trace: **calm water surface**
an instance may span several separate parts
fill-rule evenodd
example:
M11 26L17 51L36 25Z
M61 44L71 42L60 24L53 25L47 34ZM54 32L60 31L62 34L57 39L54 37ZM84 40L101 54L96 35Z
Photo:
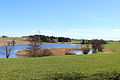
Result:
M44 44L40 46L43 48L49 48L47 49L54 48L82 48L80 46L76 46L76 44ZM27 45L16 45L14 48L13 53L12 51L13 54L9 57L12 58L26 58L22 56L19 56L15 55L17 51L24 50L29 46ZM83 54L82 51L75 50L71 50L77 54ZM0 58L5 58L5 55L0 55ZM0 51L2 51L4 47L0 47ZM91 52L88 53L91 54Z

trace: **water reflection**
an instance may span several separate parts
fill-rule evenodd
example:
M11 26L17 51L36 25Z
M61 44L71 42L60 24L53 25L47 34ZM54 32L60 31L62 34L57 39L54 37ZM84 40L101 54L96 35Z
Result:
M83 51L79 50L72 50L72 52L78 54L76 55L83 54ZM91 49L88 53L88 54L92 54L93 53Z

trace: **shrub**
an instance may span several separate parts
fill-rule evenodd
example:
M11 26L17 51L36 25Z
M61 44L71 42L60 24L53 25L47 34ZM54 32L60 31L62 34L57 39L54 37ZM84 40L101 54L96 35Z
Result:
M30 56L33 57L38 57L39 51L41 48L42 42L40 38L40 37L35 36L33 37L28 39L28 40L30 43L27 48L28 51Z
M48 49L42 49L38 50L38 51L35 57L40 57L47 56L51 56L52 54L52 52ZM34 56L28 55L32 57Z
M92 48L94 51L98 51L97 50L101 52L103 52L104 46L104 44L107 44L107 42L103 40L102 40L95 39L88 42L91 44L92 44Z
M90 50L90 48L84 48L82 49L83 53L84 54L88 54L88 53Z
M65 55L75 55L75 53L70 52L66 52Z
M40 57L43 56L51 56L52 54L52 52L48 49L44 49L42 50L41 50L39 55Z

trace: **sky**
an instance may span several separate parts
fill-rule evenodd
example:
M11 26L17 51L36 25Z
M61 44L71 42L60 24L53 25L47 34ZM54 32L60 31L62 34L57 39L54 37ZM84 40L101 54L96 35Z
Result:
M0 0L0 36L4 35L12 37L17 37L30 35L39 34L51 36L57 36L68 37L76 39L96 39L115 40L120 40L120 4L119 6L120 0Z

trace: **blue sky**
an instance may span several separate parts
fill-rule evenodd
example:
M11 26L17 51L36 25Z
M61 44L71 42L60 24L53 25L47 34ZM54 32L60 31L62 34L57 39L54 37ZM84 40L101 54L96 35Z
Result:
M116 40L120 40L120 4L119 6L120 0L0 0L0 35L15 36L24 36L34 34L38 34L38 30L39 32L40 30L41 34L52 36L50 35L57 36L61 36L80 39L82 38L85 39L93 39L98 38L96 39L101 39L112 40L110 39Z

